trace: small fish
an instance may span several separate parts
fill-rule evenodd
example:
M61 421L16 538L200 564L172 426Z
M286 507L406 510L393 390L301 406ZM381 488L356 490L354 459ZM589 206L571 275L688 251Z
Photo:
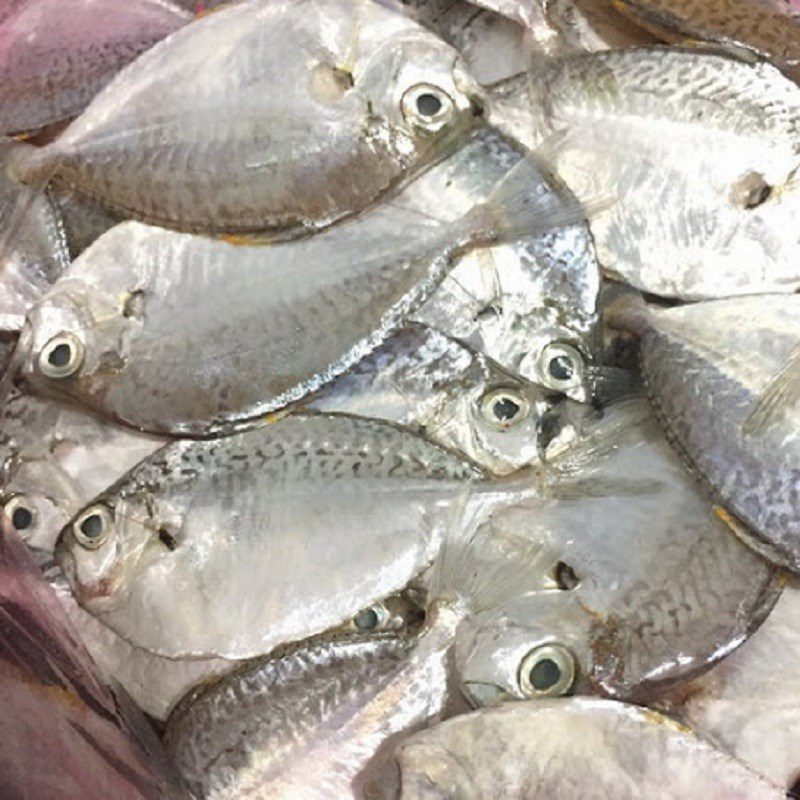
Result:
M639 399L610 405L599 419L584 409L566 409L562 421L550 418L552 442L544 459L544 485L538 496L494 509L482 528L485 535L511 551L522 543L539 554L531 563L525 593L507 600L495 614L485 615L460 635L455 656L460 681L466 696L475 707L505 700L557 696L571 692L598 694L639 703L665 692L677 683L709 669L759 627L781 593L777 573L740 542L715 515L704 491L667 444L645 400Z
M473 615L495 605L525 577L526 556L484 562L486 541L462 525L465 506L457 503L440 558L434 566L424 625L418 633L301 644L271 659L260 660L182 703L168 721L165 742L181 775L199 799L265 797L277 800L323 800L365 797L386 789L385 781L375 778L382 773L375 758L394 738L442 715L449 698L449 655L460 626Z
M689 729L655 712L616 702L596 699L572 698L512 704L456 717L407 738L396 749L402 784L401 800L492 800L499 797L509 800L543 800L551 798L613 798L617 800L639 800L647 796L668 800L783 800L784 792L700 738Z
M644 377L659 417L681 454L708 485L739 535L766 558L794 572L800 572L800 500L797 489L800 478L800 445L797 434L798 409L791 407L764 431L751 434L742 428L757 401L800 340L800 297L767 295L700 303L666 310L640 309L619 312L622 327L629 326L641 336L641 358Z
M788 790L795 786L800 765L800 726L796 711L796 700L800 676L800 591L796 583L789 583L766 621L746 643L700 679L676 690L671 712L677 714L695 729L720 746L757 773Z
M192 16L166 0L25 0L16 4L10 13L0 13L0 135L32 131L77 116L103 87L126 65L150 47L187 23Z
M525 86L522 82L497 87L504 100L508 125L532 147L561 133L557 155L551 159L552 166L575 194L617 197L613 210L589 220L600 263L607 274L647 292L667 297L693 300L771 292L795 292L800 286L800 271L795 257L800 239L796 222L800 212L800 192L796 180L800 141L800 88L768 63L747 63L722 53L683 48L646 48L568 57L554 61ZM533 110L533 122L524 126L525 108ZM502 120L490 115L492 123L504 127Z
M484 478L478 468L433 444L389 424L343 416L299 414L220 440L176 442L157 451L83 510L61 534L56 555L81 605L133 644L168 657L207 657L244 658L266 653L282 643L302 639L343 623L360 609L400 589L429 566L440 546L449 507L471 484Z
M236 4L197 20L147 52L112 81L56 141L41 149L20 151L14 172L23 182L39 184L50 180L76 188L124 216L179 230L224 233L270 232L290 236L313 231L361 210L434 161L481 120L483 94L454 49L408 17L372 0L280 0Z
M617 9L667 42L694 40L711 42L730 49L734 52L747 50L774 63L794 79L800 78L800 20L790 14L788 8L772 7L750 0L658 0L616 0Z
M463 345L425 327L405 328L312 400L307 407L315 411L344 413L394 422L464 455L488 471L498 475L506 475L539 460L539 431L546 414L555 403L554 393L509 375L488 359Z
M129 222L113 228L90 247L32 310L20 342L25 384L41 393L69 397L141 430L177 435L210 436L244 426L325 386L387 340L434 291L461 255L475 245L550 230L583 218L583 208L543 189L535 182L540 170L530 158L517 163L497 185L493 193L452 222L423 224L417 211L383 210L302 240L248 247Z

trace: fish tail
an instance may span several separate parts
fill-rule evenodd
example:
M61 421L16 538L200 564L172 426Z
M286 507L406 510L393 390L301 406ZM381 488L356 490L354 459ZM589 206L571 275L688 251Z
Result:
M757 399L752 409L742 425L742 433L747 436L753 436L762 434L782 419L787 411L791 411L800 407L800 344L792 351L787 361L781 369L773 378L765 389Z

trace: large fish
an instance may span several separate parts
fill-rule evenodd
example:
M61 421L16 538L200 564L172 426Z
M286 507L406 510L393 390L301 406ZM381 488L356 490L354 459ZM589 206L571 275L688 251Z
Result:
M502 101L491 121L508 128L534 148L543 138L562 134L552 166L578 197L597 194L617 198L614 208L590 221L600 263L607 273L649 293L690 300L770 292L794 292L800 285L797 260L800 195L795 177L800 151L800 88L768 63L747 63L725 54L686 48L648 48L566 57L543 67L531 81L497 85Z
M391 336L434 291L465 252L475 245L492 243L498 238L539 234L583 218L583 209L572 200L551 190L530 157L510 166L486 201L467 203L462 216L436 223L416 209L387 207L305 239L252 248L129 222L113 228L84 253L32 311L20 342L26 384L38 391L69 396L142 430L204 436L247 424L330 383ZM524 352L514 354L514 367L527 358L533 371L541 361L541 350L557 335L560 309L542 303L541 308L524 307ZM580 369L566 364L567 380L555 382L558 387L580 387ZM573 277L579 288L596 289L593 277L580 272ZM512 286L524 300L529 298L525 272ZM536 266L530 279L538 287L552 278ZM461 196L458 185L437 200L439 204ZM564 308L564 315L584 321L575 310ZM545 239L533 246L548 255ZM451 314L451 326L461 321Z
M103 87L126 65L153 45L187 23L192 16L167 0L25 0L14 5L9 14L0 12L0 134L32 131L77 116Z
M654 712L611 701L575 698L513 704L457 717L406 739L396 748L402 783L401 800L492 800L499 797L509 800L601 798L628 800L655 797L665 800L782 800L784 792L693 733L690 729Z
M219 440L177 442L156 452L84 509L63 532L56 553L81 605L134 644L166 656L218 656L240 658L262 654L287 641L299 640L342 623L363 607L404 587L430 564L439 549L451 505L483 475L472 464L423 439L388 424L336 415L293 415L256 429Z
M619 322L640 332L642 369L659 417L682 454L712 490L715 498L734 518L731 522L750 545L771 560L795 572L800 572L800 444L797 407L791 407L765 430L752 433L744 426L756 402L800 339L800 296L756 296L694 304L667 310L622 309Z
M408 17L372 0L282 0L236 4L194 22L147 52L112 81L77 120L48 147L20 152L15 173L26 182L55 181L78 189L124 215L181 230L227 232L275 231L296 233L319 228L364 208L439 156L481 118L481 92L454 49Z
M482 529L486 535L512 549L522 543L540 554L531 566L526 592L480 618L459 637L456 662L463 689L473 705L575 692L599 694L639 702L663 693L679 682L706 671L750 636L774 605L781 588L776 571L745 547L716 517L704 491L668 446L645 400L635 400L609 406L600 420L580 419L570 445L569 416L560 424L551 418L550 433L554 440L544 464L545 482L539 496L494 510Z

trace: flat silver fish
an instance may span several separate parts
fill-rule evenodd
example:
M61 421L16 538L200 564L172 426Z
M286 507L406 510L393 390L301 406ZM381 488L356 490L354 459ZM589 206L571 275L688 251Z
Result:
M719 504L744 524L737 526L741 536L762 555L794 572L800 572L800 439L797 407L790 407L763 431L751 433L743 427L759 398L800 340L800 297L766 295L694 304L667 310L651 310L628 322L642 335L641 357L644 376L659 416L682 455L710 487Z
M482 93L454 49L408 17L372 0L282 0L235 4L196 21L155 46L118 75L67 130L46 148L21 152L14 173L25 182L55 181L78 189L125 216L181 230L236 233L268 230L292 235L319 228L361 210L435 159L480 120Z
M519 116L509 116L515 135L525 136L524 105L533 110L534 124L528 124L527 145L535 147L542 138L561 134L558 152L552 159L553 168L577 196L615 196L615 207L589 221L601 265L608 274L649 293L688 300L772 292L795 292L800 285L800 276L795 257L800 237L796 223L800 212L800 193L795 178L800 150L800 88L767 63L747 63L722 53L682 48L647 48L562 58L539 71L528 85L528 101L520 100Z
M715 515L705 493L667 444L645 400L633 400L609 406L600 420L585 418L551 425L553 440L544 464L544 484L540 496L495 509L480 530L510 551L522 543L538 552L538 560L531 559L526 593L510 598L493 613L482 616L459 636L456 653L458 675L468 699L476 706L511 699L538 698L573 692L599 694L638 703L664 693L678 683L706 671L744 641L762 622L778 598L781 586L776 572L741 543Z
M499 797L509 800L600 798L627 800L655 797L666 800L782 800L784 792L694 734L691 730L655 712L620 703L596 699L574 698L512 704L456 717L406 739L396 748L402 783L401 800L492 800Z
M337 415L293 415L256 429L218 440L176 442L155 453L85 508L62 533L56 554L82 606L135 645L169 657L196 656L248 657L266 653L282 643L302 639L340 624L362 608L403 588L429 565L439 549L451 504L483 476L476 467L428 441L388 424Z
M469 203L462 216L436 223L415 209L386 207L303 240L248 247L129 222L110 230L83 254L31 312L19 347L28 353L22 368L26 385L39 392L74 398L109 416L143 430L180 435L206 436L228 431L303 398L331 382L391 336L432 293L471 246L540 233L584 218L581 206L551 191L539 178L540 168L528 157L508 169L484 202ZM559 309L526 307L521 323L538 334L526 347L543 347L556 336ZM579 386L577 365L559 386ZM461 196L458 186L437 199ZM582 289L587 277L580 273L574 278ZM554 276L534 276L538 285ZM541 318L554 323L548 331Z

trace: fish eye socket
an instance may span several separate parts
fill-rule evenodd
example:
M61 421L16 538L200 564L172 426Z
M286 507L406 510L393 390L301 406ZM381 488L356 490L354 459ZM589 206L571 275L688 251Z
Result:
M80 369L84 358L84 348L79 339L70 333L65 332L55 336L46 343L39 354L39 368L42 374L48 377L58 379L70 377Z
M560 391L565 391L580 386L583 382L585 371L585 363L582 355L575 347L562 343L551 343L542 350L538 360L538 370L541 381L548 387Z
M99 505L87 509L73 524L73 533L78 544L87 549L97 549L105 543L110 535L113 524L112 514L108 508Z
M30 499L23 495L14 495L5 502L3 509L4 513L9 520L16 531L23 535L28 535L35 529L38 522L38 515L36 510Z
M567 649L557 644L539 646L528 653L521 661L518 678L519 688L523 695L530 698L562 696L569 692L575 680L575 665L573 657Z
M389 613L385 607L379 604L376 604L360 611L355 616L352 621L355 628L359 631L367 632L377 630L381 626L385 624L389 617Z
M482 416L491 426L501 430L505 430L518 424L527 417L530 411L530 403L520 392L512 388L496 388L486 393L480 400L480 408Z
M434 133L445 127L455 115L455 101L445 92L432 84L418 84L408 89L404 94L401 103L403 115L407 122L415 128L427 132Z

